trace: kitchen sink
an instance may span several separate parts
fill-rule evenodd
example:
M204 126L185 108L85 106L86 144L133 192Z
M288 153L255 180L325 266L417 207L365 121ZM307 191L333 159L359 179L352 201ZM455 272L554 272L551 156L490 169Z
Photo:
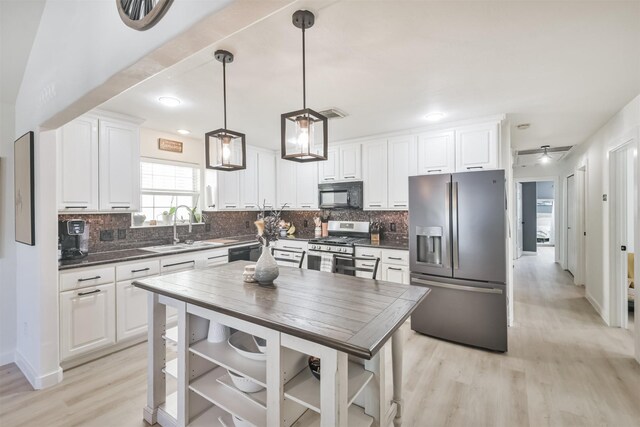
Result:
M213 248L225 245L222 243L209 242L199 241L201 242L185 243L180 243L173 245L163 245L140 248L142 250L150 252L159 253L168 253L186 251L194 249L207 248Z

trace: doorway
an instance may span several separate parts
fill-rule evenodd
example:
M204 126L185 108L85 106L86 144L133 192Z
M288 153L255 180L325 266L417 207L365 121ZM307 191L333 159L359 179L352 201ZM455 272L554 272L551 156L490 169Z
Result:
M611 196L610 211L610 239L611 267L611 326L616 326L624 328L633 328L637 295L637 287L634 281L635 260L636 256L635 239L636 215L637 203L636 196L637 174L636 162L637 154L637 146L635 140L630 140L611 152L610 159Z
M575 175L571 174L567 178L566 209L567 213L566 236L566 243L567 241L566 249L567 271L574 277L577 270L576 266L577 262L576 249L576 212L575 208L576 204Z
M536 255L540 247L555 247L557 238L556 223L556 179L550 178L542 180L519 180L515 183L516 203L515 222L516 226L515 253L516 259L524 255Z

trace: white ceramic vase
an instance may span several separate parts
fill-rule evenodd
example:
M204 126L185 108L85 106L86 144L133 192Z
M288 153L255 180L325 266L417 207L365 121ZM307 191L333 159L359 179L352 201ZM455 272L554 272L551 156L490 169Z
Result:
M254 279L261 285L272 285L274 280L278 277L279 273L278 265L267 245L263 245L262 249L262 253L256 264Z
M209 342L216 343L227 341L230 336L230 328L217 322L209 321L209 327L207 339Z

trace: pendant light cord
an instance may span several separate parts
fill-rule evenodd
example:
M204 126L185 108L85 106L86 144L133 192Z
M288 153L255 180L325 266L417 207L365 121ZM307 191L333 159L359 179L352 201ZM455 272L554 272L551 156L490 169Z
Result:
M227 121L226 100L226 61L224 60L222 61L223 65L223 103L224 109L223 107L224 113L224 128L226 131L227 127Z
M303 109L306 109L306 66L305 45L305 26L303 22L302 29L302 48L303 82Z

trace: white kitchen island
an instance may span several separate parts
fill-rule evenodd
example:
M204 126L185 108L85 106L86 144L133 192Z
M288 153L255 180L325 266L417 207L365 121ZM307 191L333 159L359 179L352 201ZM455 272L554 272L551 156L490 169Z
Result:
M151 424L158 423L164 426L234 426L234 416L254 426L387 426L392 423L401 425L402 383L402 339L399 328L415 308L429 293L429 289L316 271L282 267L273 289L242 282L242 271L247 262L239 261L221 266L136 281L134 285L149 291L149 336L148 399L143 418ZM243 356L226 342L212 343L206 340L210 322L227 325L233 333L246 333L266 340L266 360L253 360ZM265 389L255 393L244 393L234 387L227 371L242 375ZM178 310L178 326L167 331L165 310L168 305ZM308 368L308 356L321 358L321 379L317 380ZM167 343L177 345L177 358L167 361ZM394 379L385 369L385 359L392 354ZM168 381L176 381L175 386L167 387Z

